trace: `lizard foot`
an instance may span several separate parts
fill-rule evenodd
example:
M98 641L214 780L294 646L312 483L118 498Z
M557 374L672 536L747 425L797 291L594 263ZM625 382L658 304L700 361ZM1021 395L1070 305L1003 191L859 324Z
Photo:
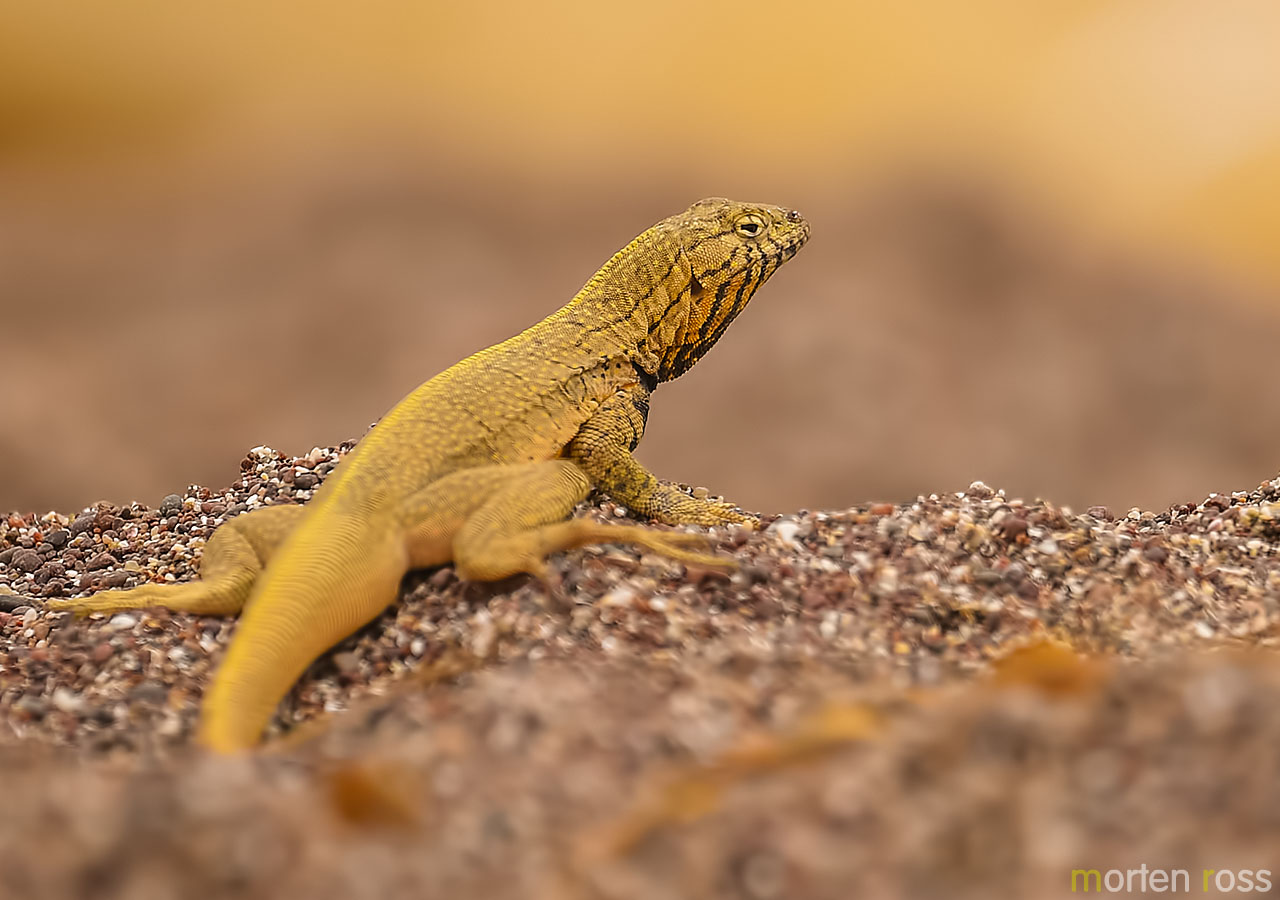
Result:
M708 535L663 531L636 526L609 526L611 533L601 536L602 541L625 543L639 546L674 560L693 563L704 566L723 568L735 568L738 562L730 557L716 555L708 552L712 545Z
M129 589L100 592L89 597L49 600L45 602L45 608L51 611L71 611L78 619L93 613L108 613L153 607L161 607L183 612L206 615L231 615L238 611L241 604L229 598L226 591L203 581L178 584L145 584Z
M726 501L711 501L682 495L682 500L654 516L658 521L672 525L687 524L707 526L734 524L752 524L759 520L744 513L733 503Z

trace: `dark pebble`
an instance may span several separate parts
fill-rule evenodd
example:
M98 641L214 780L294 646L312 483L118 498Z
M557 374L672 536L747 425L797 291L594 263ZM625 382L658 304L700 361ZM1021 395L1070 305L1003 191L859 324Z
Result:
M1163 563L1168 559L1169 553L1166 548L1158 544L1153 544L1146 547L1143 552L1143 557L1147 560L1156 563Z
M102 576L100 580L100 586L105 589L122 588L128 583L129 577L129 573L124 571L115 571Z
M815 587L808 587L802 592L800 598L801 605L806 609L813 610L822 609L832 605L833 598L823 591Z
M58 597L63 595L66 590L66 583L64 579L60 578L52 578L44 584L41 592L42 596L51 597Z
M335 667L341 674L348 676L353 676L359 673L359 658L355 653L347 651L334 654L332 660Z
M10 565L17 570L28 573L33 572L42 565L43 559L40 554L30 549L21 549L15 553L10 561Z
M747 565L742 568L742 572L750 584L759 584L771 581L771 572L768 567L759 565Z
M159 507L160 513L164 516L168 516L175 515L181 512L183 508L183 500L181 496L177 494L170 494L163 498Z
M88 570L94 570L111 567L118 565L118 561L113 555L106 551L102 551L86 561L85 566Z
M294 485L296 489L303 490L312 490L319 482L319 477L313 473L307 472L303 472L294 475Z
M168 697L168 688L162 684L152 681L142 681L129 692L130 701L141 703L158 704L164 703Z
M1003 574L991 569L982 569L973 573L973 579L975 583L985 586L993 586L1000 583L1004 580Z
M1003 520L999 527L1000 531L1006 539L1011 541L1015 540L1020 536L1026 534L1028 527L1028 523L1026 519L1018 516L1009 516Z
M91 531L97 518L97 512L89 512L80 515L73 521L69 527L69 533L73 537L85 532Z
M8 565L13 557L17 552L17 548L11 548L13 547L0 551L0 565Z
M40 718L44 716L48 709L48 703L40 697L31 695L25 695L15 703L16 708L26 713L34 718Z

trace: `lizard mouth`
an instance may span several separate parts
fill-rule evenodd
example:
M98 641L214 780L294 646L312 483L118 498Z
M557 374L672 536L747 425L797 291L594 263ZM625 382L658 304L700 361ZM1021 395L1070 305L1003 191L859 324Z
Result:
M784 263L790 260L807 241L810 235L810 230L807 223L803 223L802 227L794 234L782 241L778 242L772 252L766 254L764 258L774 271ZM760 259L752 259L730 269L730 278L735 277L759 264Z

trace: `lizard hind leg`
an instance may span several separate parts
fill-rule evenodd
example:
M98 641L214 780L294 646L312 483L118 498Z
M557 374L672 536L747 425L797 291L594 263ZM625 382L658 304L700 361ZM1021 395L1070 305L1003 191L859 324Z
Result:
M69 610L81 616L96 612L104 613L152 607L161 607L199 615L230 616L239 613L247 601L254 583L273 551L292 530L306 509L296 505L281 505L254 510L231 519L215 531L207 543L201 559L199 580L180 584L145 584L129 589L100 592L89 597L46 601L46 608L55 611Z
M715 566L732 566L734 561L704 552L709 542L701 535L666 532L644 527L598 522L586 519L562 521L591 490L591 481L576 464L560 460L514 468L505 482L493 490L464 521L453 536L452 553L459 575L467 580L494 581L522 572L543 578L547 554L593 543L626 543L640 546L677 560Z

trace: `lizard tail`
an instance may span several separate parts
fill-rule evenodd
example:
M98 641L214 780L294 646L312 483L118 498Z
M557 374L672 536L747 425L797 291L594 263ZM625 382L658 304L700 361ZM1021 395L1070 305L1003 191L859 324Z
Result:
M409 563L403 543L389 533L383 538L371 531L370 523L351 516L316 516L287 541L255 587L227 653L204 699L199 736L201 743L218 752L230 753L254 747L283 696L311 663L327 649L374 618L395 599L397 587Z

